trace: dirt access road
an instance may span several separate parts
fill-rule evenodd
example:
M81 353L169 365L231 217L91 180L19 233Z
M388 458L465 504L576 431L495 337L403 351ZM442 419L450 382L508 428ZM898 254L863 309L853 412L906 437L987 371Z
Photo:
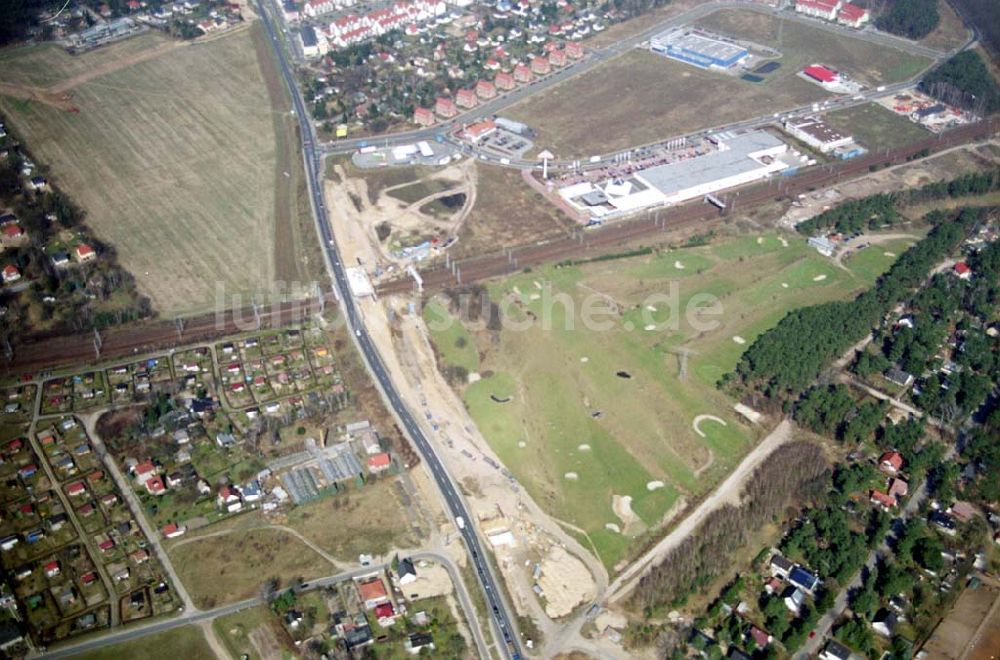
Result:
M624 571L608 588L606 599L607 603L613 603L621 600L630 594L639 580L651 566L659 563L694 531L709 514L724 505L729 504L736 506L740 505L743 486L760 464L773 452L793 437L793 424L785 419L743 459L734 472L676 526L671 532Z

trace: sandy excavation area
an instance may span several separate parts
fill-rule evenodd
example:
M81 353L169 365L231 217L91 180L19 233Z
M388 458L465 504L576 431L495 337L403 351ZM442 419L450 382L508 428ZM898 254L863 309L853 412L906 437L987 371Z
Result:
M551 618L556 619L569 615L578 606L593 599L595 595L593 579L584 564L577 558L558 546L552 546L541 563L541 574L537 582L546 595L545 613Z
M350 224L362 229L369 244L378 252L379 260L385 263L402 263L406 261L393 254L401 247L413 246L432 238L445 239L458 235L475 202L476 192L474 163L470 161L456 164L433 172L418 179L387 187L372 194L366 180L359 176L350 176L344 166L339 164L334 167L337 181L327 179L327 199L333 211L332 216L350 220ZM465 200L461 207L446 215L436 215L425 211L436 200L457 194L465 194ZM398 196L408 199L404 189L413 189L422 184L426 185L429 193L413 201L406 201ZM387 237L379 238L379 230L391 230Z

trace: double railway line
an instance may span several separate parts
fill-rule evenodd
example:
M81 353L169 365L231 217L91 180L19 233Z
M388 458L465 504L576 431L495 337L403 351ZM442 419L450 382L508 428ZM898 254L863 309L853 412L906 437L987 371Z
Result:
M591 230L580 230L568 236L533 245L518 247L502 252L454 262L454 270L439 265L419 272L426 290L435 290L467 284L510 273L519 269L558 261L595 255L617 246L664 232L696 228L709 229L724 218L715 207L700 203L690 203L682 206L662 210L654 215L647 212L643 217L611 224ZM844 162L824 165L790 177L774 177L766 184L759 184L742 189L735 195L727 195L728 200L738 202L740 209L789 198L869 172L874 167L882 168L900 164L927 151L936 152L958 145L983 139L995 134L1000 126L1000 119L995 118L988 121L968 125L897 149L874 153ZM413 289L413 281L404 276L380 284L376 289L380 295L408 292Z

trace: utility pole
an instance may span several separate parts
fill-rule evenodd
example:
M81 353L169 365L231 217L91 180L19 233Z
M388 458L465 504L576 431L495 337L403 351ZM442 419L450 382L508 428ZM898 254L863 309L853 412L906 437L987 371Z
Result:
M174 320L177 333L179 341L182 337L184 328L184 320L181 316L176 316Z
M100 361L100 356L103 343L101 336L96 327L94 330L94 337L93 342L95 349L96 359Z

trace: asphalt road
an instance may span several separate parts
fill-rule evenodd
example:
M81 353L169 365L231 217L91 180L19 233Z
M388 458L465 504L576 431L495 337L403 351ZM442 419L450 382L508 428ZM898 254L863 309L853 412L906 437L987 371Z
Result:
M317 231L323 246L334 291L341 303L346 322L369 369L386 400L425 461L442 494L452 517L469 521L470 517L462 500L440 460L413 416L400 397L391 378L366 330L364 322L352 297L345 269L337 249L323 198L322 177L322 155L318 150L313 129L306 106L296 85L294 75L276 30L273 18L261 0L256 3L293 103L293 108L299 123L304 162ZM490 610L489 614L503 643L505 657L520 658L520 645L504 602L471 522L460 529Z

